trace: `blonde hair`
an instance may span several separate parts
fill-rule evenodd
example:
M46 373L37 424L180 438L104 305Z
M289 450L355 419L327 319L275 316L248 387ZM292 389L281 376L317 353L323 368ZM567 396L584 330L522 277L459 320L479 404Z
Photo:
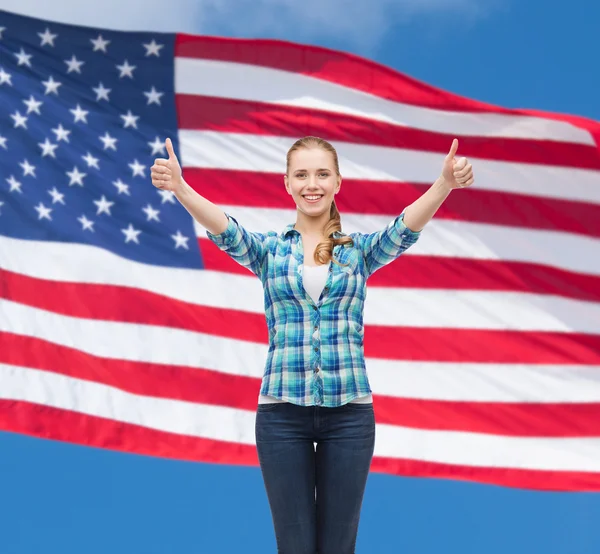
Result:
M330 260L339 265L343 265L333 258L333 248L338 245L345 244L353 244L352 238L348 236L337 238L332 237L334 232L341 232L341 216L333 199L330 210L330 218L324 228L324 234L327 238L316 246L314 256L314 260L319 264L327 264ZM334 147L327 141L318 137L311 136L307 136L296 141L289 150L286 157L286 172L289 177L289 171L292 153L302 148L320 148L332 154L335 171L338 177L340 176L339 163L337 153Z

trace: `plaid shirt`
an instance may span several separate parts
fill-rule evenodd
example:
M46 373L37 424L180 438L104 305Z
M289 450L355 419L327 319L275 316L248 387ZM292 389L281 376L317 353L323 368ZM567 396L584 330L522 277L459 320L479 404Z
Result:
M383 230L369 234L353 233L349 235L355 244L334 246L333 255L345 268L330 262L326 284L317 304L305 290L302 282L303 248L301 234L290 224L279 234L273 231L261 233L247 231L227 212L228 227L218 236L206 231L208 238L240 264L258 276L263 284L265 313L268 328L269 346L260 392L302 406L316 405L326 407L337 407L371 392L365 365L363 315L367 279L378 269L394 260L419 239L420 232L413 232L405 226L403 211ZM336 237L347 236L343 233L336 233Z

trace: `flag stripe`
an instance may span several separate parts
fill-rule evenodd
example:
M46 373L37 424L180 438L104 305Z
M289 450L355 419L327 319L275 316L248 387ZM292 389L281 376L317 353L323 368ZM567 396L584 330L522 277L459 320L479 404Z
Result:
M185 44L179 36L176 44L175 73L175 93L249 100L324 109L368 117L374 120L384 120L420 129L449 133L461 129L463 134L523 138L540 138L594 145L593 135L582 125L576 126L577 118L572 118L573 123L528 115L523 115L524 111L506 109L471 101L439 90L439 100L433 107L422 92L432 88L425 85L412 97L408 78L388 69L383 81L375 81L373 71L367 79L361 78L360 64L352 63L348 55L342 54L343 61L336 72L326 71L333 66L331 60L317 68L308 50L304 50L301 57L293 60L281 56L281 51L264 49L257 53L257 43L247 45L247 49L240 48L241 44L233 45L217 41L210 50ZM362 60L372 70L374 63ZM239 81L243 73L243 87Z
M539 265L520 262L508 262L497 260L471 260L438 256L413 256L408 264L401 265L397 263L386 265L370 277L368 282L369 290L379 287L430 288L450 290L491 290L525 292L547 294L596 302L600 301L600 278ZM209 270L245 276L249 276L249 270L225 255L207 238L198 238L205 266Z
M158 325L132 324L109 320L84 319L52 312L0 299L2 311L0 330L43 339L97 355L129 360L139 360L141 356L135 349L144 348L144 360L156 363L172 363L178 365L199 366L211 369L234 368L241 374L247 374L249 360L256 360L255 375L262 372L267 350L266 343L243 341L232 335L247 322L242 316L233 324L224 312L222 320L230 322L232 328L229 332L215 335L219 328L206 333ZM588 364L600 365L600 336L566 333L505 332L436 329L426 330L408 327L385 327L373 325L365 328L365 354L367 358L446 362L563 364L567 365ZM36 318L27 325L21 322L23 317ZM84 332L90 333L89 337L78 336ZM143 337L142 347L138 338L141 333ZM212 352L199 351L207 348ZM170 354L171 348L177 351Z
M49 372L1 364L0 371L3 382L0 399L30 402L164 431L215 440L254 444L255 411L205 404L198 404L174 400L136 395L104 385ZM423 430L377 423L375 454L383 457L417 459L430 462L523 469L578 471L600 471L600 438L540 438L500 436L456 431Z
M255 446L231 442L200 438L154 430L140 426L22 401L0 400L0 427L9 431L96 447L159 457L235 465L259 466ZM484 482L511 487L564 491L600 491L600 473L587 472L519 470L494 467L478 467L436 463L414 460L374 456L370 471L407 476L432 477Z
M403 326L414 328L432 329L445 328L450 330L517 331L555 333L568 332L594 334L600 336L600 304L552 296L492 291L456 291L450 296L444 290L421 289L385 288L372 288L364 313L365 325L379 326L393 328ZM97 313L99 318L106 318L109 312L108 305L119 308L111 299L100 294L82 304L77 294L57 298L41 294L42 290L61 289L51 282L39 283L40 291L33 291L28 288L32 281L17 275L6 274L6 287L0 293L1 297L24 304L38 305L46 309L52 309L78 317ZM142 308L131 309L127 306L118 311L122 314L118 319L125 321L129 319L152 323L158 320L170 326L177 326L176 319L195 320L195 316L188 317L184 309L167 314L168 320L164 321L158 312L147 320ZM254 276L243 277L221 276L225 280L238 281L245 284L250 295L256 291ZM198 294L198 313L210 302L203 302L205 296L210 296L210 290L200 290ZM70 285L63 290L78 293L84 292L87 288ZM155 303L149 293L146 309ZM401 306L401 310L390 309L390 302L395 306ZM223 334L220 324L213 332ZM482 309L476 310L468 306L479 305ZM263 307L253 313L265 313ZM185 291L179 290L178 294L185 297ZM243 312L246 306L242 305L237 308ZM456 318L455 314L461 312L461 319ZM109 292L99 288L96 292ZM252 305L260 303L258 297ZM202 284L203 279L199 278L198 285ZM227 307L235 309L235 303ZM128 296L125 292L120 299Z
M380 404L384 397L462 404L468 403L507 406L542 404L594 405L600 403L600 366L504 364L471 364L382 360L367 357L368 374L374 394ZM255 407L262 373L261 364L222 366L218 358L209 354L204 360L206 367L201 367L197 361L187 365L174 365L154 362L153 351L132 360L97 355L42 339L0 331L0 361L10 365L28 366L94 381L141 394L209 403L218 403L248 409ZM228 399L224 397L225 393L232 396ZM242 346L239 354L245 353ZM516 382L523 385L516 388Z
M260 385L260 378L182 366L176 367L137 361L114 360L89 354L42 340L0 332L0 364L33 368L110 386L134 394L252 410L256 408ZM450 430L511 436L578 437L600 437L600 402L564 403L502 402L433 400L426 398L408 398L394 381L393 372L387 386L377 371L371 378L378 419L381 423L424 429ZM590 381L582 379L573 371L572 390L579 395ZM538 381L538 387L547 382L556 388L556 380L542 377ZM492 412L512 422L508 427L501 418L489 416ZM463 383L460 388L466 391L467 384ZM392 396L392 390L402 396Z
M468 195L452 192L436 213L436 219L443 219L574 233L600 238L600 206L578 202L483 190L473 188ZM282 174L202 168L185 168L185 179L197 192L217 204L258 208L289 209L291 199L285 188ZM336 204L344 219L347 213L383 215L400 212L423 194L432 184L383 181L372 181L364 179L347 179L343 176L342 187L343 192L336 197Z
M184 94L177 94L176 100L179 116L178 125L180 129L271 136L297 137L315 135L333 142L340 142L436 153L446 155L457 133L443 133L412 128L402 125L315 108L292 106L240 99ZM561 143L556 141L540 139L536 140L507 137L491 137L483 142L480 135L465 135L460 133L459 155L471 158L595 169L600 169L600 158L596 144Z
M417 243L403 254L400 264L405 263L409 268L412 256L432 256L453 257L480 260L500 260L545 265L570 271L600 276L600 239L568 233L509 227L470 222L434 219L427 224L427 232L422 234ZM295 212L291 210L263 209L229 205L219 205L222 209L237 219L247 230L265 233L274 229L283 229L285 225L294 221ZM363 215L348 213L342 215L342 228L347 235L356 232L369 233L384 230L396 216ZM200 237L206 237L206 230L196 222L196 234ZM552 248L548 248L547 243L552 243Z
M179 130L179 137L181 161L184 167L264 172L281 175L285 174L285 160L287 152L295 139L278 136L270 136L242 133L228 133L211 131ZM477 189L600 204L600 172L593 170L470 158L469 162L476 168ZM404 148L392 148L344 142L335 143L342 174L350 179L368 179L374 181L395 181L431 184L440 175L443 159L438 153L415 151Z

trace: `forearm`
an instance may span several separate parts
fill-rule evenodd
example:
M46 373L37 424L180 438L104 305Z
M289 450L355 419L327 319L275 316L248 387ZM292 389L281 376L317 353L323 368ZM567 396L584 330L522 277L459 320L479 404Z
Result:
M217 235L225 231L227 227L228 221L227 217L223 211L213 203L199 194L183 180L183 186L174 195L195 220L212 233Z
M404 224L411 230L417 232L422 230L425 226L433 217L441 205L451 192L451 187L447 185L443 178L439 177L421 197L420 197L404 209Z

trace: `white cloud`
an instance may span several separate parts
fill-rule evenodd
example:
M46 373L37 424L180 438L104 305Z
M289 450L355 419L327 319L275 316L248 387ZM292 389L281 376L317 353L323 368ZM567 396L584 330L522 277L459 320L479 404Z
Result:
M310 42L326 46L354 46L353 50L366 52L373 49L393 27L429 18L433 22L449 17L459 26L468 26L500 5L500 0L171 0L103 0L102 6L91 8L89 2L78 0L0 0L0 9L51 20L97 27L125 30L201 33L214 36L264 37L303 42Z

